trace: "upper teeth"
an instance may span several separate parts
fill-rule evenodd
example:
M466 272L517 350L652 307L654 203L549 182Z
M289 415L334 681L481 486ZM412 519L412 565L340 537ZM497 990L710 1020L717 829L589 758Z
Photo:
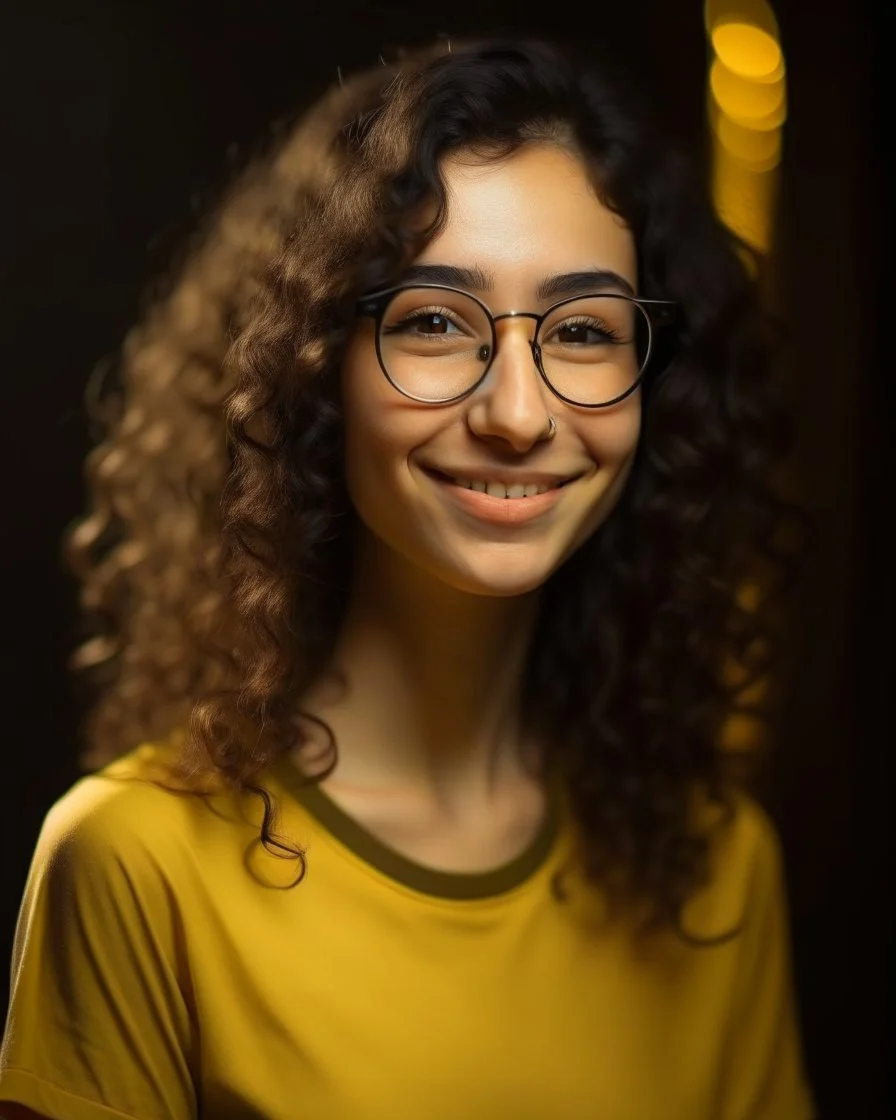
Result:
M471 480L459 478L453 478L456 485L487 493L491 496L505 498L519 498L532 496L546 492L550 487L546 485L528 484L514 484L508 487L499 482L488 482L480 480Z

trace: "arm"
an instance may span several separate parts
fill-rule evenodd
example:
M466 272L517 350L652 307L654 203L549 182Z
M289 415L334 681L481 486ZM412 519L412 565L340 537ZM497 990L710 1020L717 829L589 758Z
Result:
M196 1114L193 1017L187 999L176 896L164 867L167 821L159 809L160 790L129 788L90 778L57 802L46 818L30 868L15 935L9 1015L0 1053L0 1116L38 1116L50 1120L108 1120L113 1116L150 1120L193 1120Z

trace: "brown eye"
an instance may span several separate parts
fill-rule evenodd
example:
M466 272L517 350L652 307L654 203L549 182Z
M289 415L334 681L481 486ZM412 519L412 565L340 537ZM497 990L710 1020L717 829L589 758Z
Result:
M420 328L420 333L441 334L447 334L452 324L445 316L437 314L428 314L430 315L421 316L413 320L413 326Z
M610 341L614 341L616 337L613 331L598 324L576 323L565 323L558 327L555 334L556 340L563 344L579 344L596 345Z
M461 333L461 327L448 314L439 311L415 310L403 316L393 324L384 323L382 331L386 334L393 334L416 335L422 337L430 337L434 336L449 337Z

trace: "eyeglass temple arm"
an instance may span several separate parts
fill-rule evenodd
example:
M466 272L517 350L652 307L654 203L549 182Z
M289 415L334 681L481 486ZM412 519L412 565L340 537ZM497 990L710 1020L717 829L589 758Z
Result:
M367 297L359 300L356 305L356 312L360 315L376 315L379 309L382 297L373 298Z
M676 301L640 298L636 300L649 311L651 319L657 327L674 323L681 315L681 305Z

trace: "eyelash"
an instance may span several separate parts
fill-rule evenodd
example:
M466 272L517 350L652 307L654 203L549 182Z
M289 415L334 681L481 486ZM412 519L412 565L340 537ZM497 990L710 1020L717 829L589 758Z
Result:
M615 342L620 342L622 337L618 331L599 321L585 317L576 319L564 320L557 329L573 326L580 326L589 327L600 332Z
M433 307L416 308L412 314L385 328L385 333L391 333L427 317L439 316L456 326L460 326L454 313L445 308Z

